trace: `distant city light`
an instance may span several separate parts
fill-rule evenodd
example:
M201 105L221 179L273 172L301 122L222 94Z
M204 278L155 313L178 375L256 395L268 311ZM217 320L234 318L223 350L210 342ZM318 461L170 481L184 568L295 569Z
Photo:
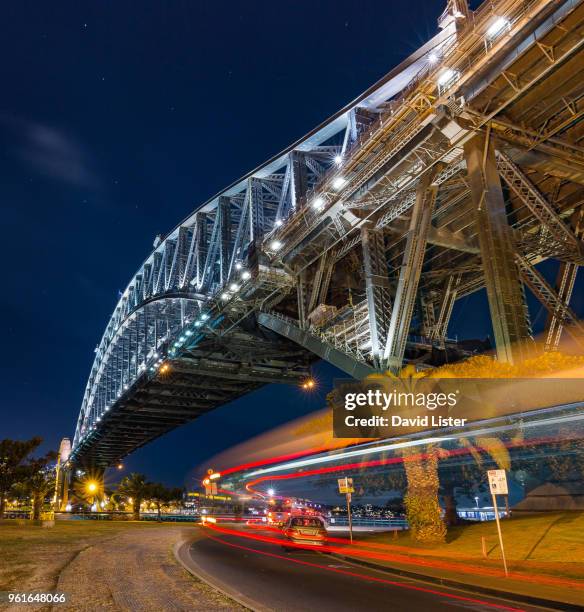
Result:
M283 246L281 242L277 240L274 240L270 245L271 250L276 251L280 250L282 247Z
M270 496L273 496L275 494L275 490L272 488L271 488L267 490L267 494Z
M342 188L346 183L346 179L342 176L338 176L333 179L332 183L332 187L336 190L338 190Z
M487 38L492 40L499 36L505 28L506 29L509 25L509 20L503 17L497 17L495 20L487 30L486 33Z
M221 474L217 472L210 474L209 479L212 480L220 478Z

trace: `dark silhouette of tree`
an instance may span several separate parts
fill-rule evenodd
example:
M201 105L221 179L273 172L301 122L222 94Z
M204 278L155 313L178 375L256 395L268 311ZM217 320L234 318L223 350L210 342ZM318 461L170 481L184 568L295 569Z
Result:
M156 505L157 511L157 520L161 521L161 508L165 505L182 500L183 494L183 490L180 488L169 488L160 483L150 483L147 487L145 498L148 499Z
M28 440L22 441L18 440L4 439L0 441L0 519L4 518L5 506L5 501L11 489L16 483L25 479L30 472L30 465L26 464L29 457L39 446L42 442L42 438L35 437Z
M53 452L49 452L43 457L30 460L27 466L27 474L23 481L23 485L31 497L33 510L32 515L32 520L39 520L45 499L55 489L55 475L54 471L50 465L56 459L57 453Z

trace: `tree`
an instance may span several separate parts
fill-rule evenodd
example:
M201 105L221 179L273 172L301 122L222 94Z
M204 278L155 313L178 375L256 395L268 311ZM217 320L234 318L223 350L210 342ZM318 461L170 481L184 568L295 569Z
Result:
M158 517L157 521L161 521L161 507L163 506L182 499L183 490L179 488L169 488L160 483L150 483L147 487L146 497L156 505Z
M54 470L48 464L56 459L56 453L51 452L41 458L32 460L28 466L28 474L23 482L25 488L32 498L32 506L33 510L32 515L32 520L39 520L45 499L54 490L55 484L55 477Z
M38 437L34 437L29 440L22 441L18 440L5 439L0 441L0 519L4 518L5 504L5 500L14 484L24 479L29 472L30 468L26 463L29 456L42 442L42 438Z
M118 487L118 493L131 498L133 510L133 520L140 520L140 506L145 497L147 497L150 485L146 480L146 476L138 473L132 473L121 481Z

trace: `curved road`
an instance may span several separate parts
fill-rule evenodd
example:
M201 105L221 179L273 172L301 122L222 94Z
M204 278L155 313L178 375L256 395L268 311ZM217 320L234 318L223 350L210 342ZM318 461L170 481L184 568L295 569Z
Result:
M206 536L193 543L185 544L179 554L182 560L193 572L245 605L255 610L270 611L364 611L412 611L423 610L429 612L459 609L488 611L505 610L542 610L537 608L495 598L428 584L408 578L394 577L386 573L344 562L333 556L310 550L295 550L287 552L277 544L246 539L235 530L230 534L207 530Z

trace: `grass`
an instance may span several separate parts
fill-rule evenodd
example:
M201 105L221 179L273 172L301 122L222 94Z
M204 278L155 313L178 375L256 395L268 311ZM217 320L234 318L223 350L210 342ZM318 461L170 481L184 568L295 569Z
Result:
M584 512L554 512L520 516L501 521L501 526L507 560L519 563L548 563L551 568L557 564L566 565L574 564L573 569L577 575L584 577ZM475 524L449 528L447 543L430 545L417 542L412 539L409 532L398 532L397 539L382 535L376 535L373 539L393 545L408 547L413 553L435 555L443 557L482 560L482 538L485 537L488 559L501 559L495 522L483 522Z
M409 532L397 532L397 536L386 534L374 534L357 539L363 546L385 544L385 549L394 559L380 560L380 564L458 581L573 603L584 604L584 512L556 512L528 515L521 515L500 521L510 577L503 582L492 575L494 571L500 573L502 569L501 554L495 522L486 522L449 528L446 544L424 544L414 541ZM483 558L482 537L486 540L487 557Z

